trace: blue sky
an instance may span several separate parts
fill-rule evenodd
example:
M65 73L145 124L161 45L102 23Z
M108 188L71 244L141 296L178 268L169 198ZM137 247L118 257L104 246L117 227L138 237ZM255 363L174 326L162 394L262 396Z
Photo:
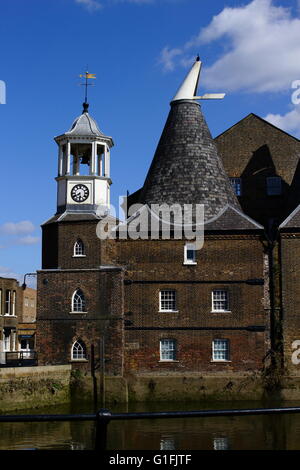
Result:
M57 149L53 137L67 131L76 116L80 114L83 92L78 76L89 66L89 71L97 75L96 86L89 89L90 113L97 121L102 131L114 138L115 146L112 151L111 173L112 177L112 201L116 205L119 196L136 190L142 185L169 110L169 102L198 51L203 62L200 91L227 92L224 101L203 102L202 108L214 137L251 112L269 120L293 135L300 137L300 106L291 102L292 82L300 79L300 2L296 0L232 0L207 2L196 0L2 0L0 6L0 38L1 44L0 79L6 83L6 104L0 104L1 142L1 159L0 276L18 276L41 267L41 238L40 225L56 212L56 193Z

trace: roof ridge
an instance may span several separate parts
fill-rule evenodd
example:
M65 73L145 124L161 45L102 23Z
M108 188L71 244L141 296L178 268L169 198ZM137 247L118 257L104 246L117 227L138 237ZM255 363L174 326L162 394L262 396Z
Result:
M236 126L240 125L239 124L247 119L252 116L272 127L277 130L292 138L299 142L300 140L298 138L287 132L275 125L258 115L252 112L247 115L239 120L228 128L216 136L214 139L215 140L217 139L228 132Z

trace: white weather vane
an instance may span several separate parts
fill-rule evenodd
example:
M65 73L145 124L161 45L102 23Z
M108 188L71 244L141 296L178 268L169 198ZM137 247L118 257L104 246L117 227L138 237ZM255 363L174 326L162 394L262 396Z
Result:
M196 96L199 81L202 63L198 55L194 64L190 71L188 73L185 79L179 88L175 96L172 101L173 102L178 100L187 99L198 100L219 99L223 99L226 93L206 93L201 96Z

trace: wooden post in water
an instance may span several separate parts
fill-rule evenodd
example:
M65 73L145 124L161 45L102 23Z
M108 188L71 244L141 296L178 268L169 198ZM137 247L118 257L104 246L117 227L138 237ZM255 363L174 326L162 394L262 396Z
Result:
M105 409L101 409L97 412L96 417L96 429L95 446L95 450L100 451L106 450L107 446L107 428L110 421L111 413L109 410Z
M100 340L99 347L99 351L100 371L100 382L99 386L100 400L101 406L104 407L105 405L105 336L104 333Z

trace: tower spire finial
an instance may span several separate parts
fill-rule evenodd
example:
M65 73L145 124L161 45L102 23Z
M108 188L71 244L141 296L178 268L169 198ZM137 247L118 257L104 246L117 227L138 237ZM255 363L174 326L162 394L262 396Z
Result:
M88 111L88 107L89 105L87 101L87 94L88 86L92 86L93 85L92 83L88 83L88 79L96 79L96 75L94 74L92 74L87 71L83 74L79 75L80 78L84 78L85 79L84 83L81 83L81 85L85 86L85 100L83 104L83 113L87 113Z

